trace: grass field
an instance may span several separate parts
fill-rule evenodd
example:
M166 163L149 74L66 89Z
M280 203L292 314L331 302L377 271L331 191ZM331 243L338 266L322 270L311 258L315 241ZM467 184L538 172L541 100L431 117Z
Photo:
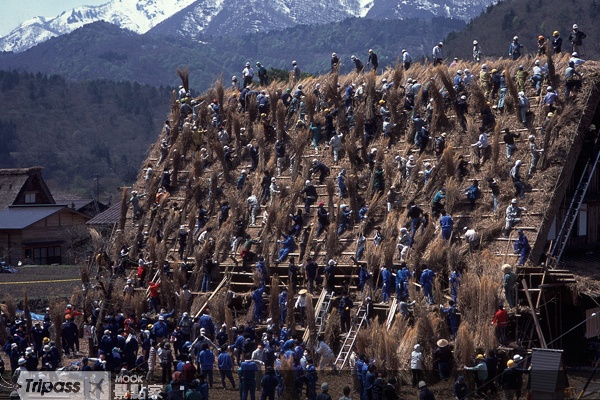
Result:
M79 266L67 265L34 265L17 267L18 272L14 274L0 274L0 302L12 299L16 304L23 299L24 291L26 288L29 300L36 300L36 302L42 303L55 298L67 298L71 296L74 288L80 286L80 271Z

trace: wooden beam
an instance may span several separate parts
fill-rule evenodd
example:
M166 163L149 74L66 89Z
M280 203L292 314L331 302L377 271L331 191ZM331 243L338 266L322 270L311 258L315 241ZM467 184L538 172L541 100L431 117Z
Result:
M525 290L525 294L531 309L532 319L533 317L535 327L540 341L540 346L546 350L547 346L539 321L537 317L536 310L533 304L531 297L529 293L529 289L527 283L525 279L523 279L522 284ZM541 297L541 292L540 295Z

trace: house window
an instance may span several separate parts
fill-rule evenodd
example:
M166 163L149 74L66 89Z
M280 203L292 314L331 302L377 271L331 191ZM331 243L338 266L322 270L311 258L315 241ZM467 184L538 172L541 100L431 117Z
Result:
M26 193L25 196L25 203L28 204L32 204L36 203L36 193Z
M26 252L26 257L32 260L34 264L40 265L59 264L61 263L61 246L52 246L50 247L42 247L27 249Z

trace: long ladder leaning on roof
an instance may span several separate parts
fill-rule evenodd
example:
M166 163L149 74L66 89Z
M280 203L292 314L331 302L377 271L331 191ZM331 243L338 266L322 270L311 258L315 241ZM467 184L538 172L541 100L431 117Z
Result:
M349 331L345 338L339 353L336 359L335 364L338 370L342 370L348 360L357 337L358 333L364 324L366 324L366 308L364 304L361 304L358 309L354 322L351 326Z
M549 254L548 265L551 267L556 267L561 257L577 219L583 201L597 165L600 159L600 151L598 151L590 157L587 162L582 173L578 184L571 200L568 211L566 214L559 232L553 244ZM600 142L600 136L595 139L594 149L598 149Z
M332 297L333 292L328 292L327 289L323 288L317 302L315 309L315 324L316 332L314 337L316 337L323 332L325 325L325 320L330 311L331 307L331 303ZM309 329L306 329L303 336L303 342L307 344L310 337L310 333Z

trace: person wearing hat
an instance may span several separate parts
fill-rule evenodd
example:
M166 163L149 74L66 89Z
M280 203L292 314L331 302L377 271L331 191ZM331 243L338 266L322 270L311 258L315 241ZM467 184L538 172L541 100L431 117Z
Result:
M434 395L427 387L427 385L425 381L420 381L418 382L419 396L419 400L435 400L435 396Z
M539 96L541 94L541 90L542 82L543 82L546 71L546 70L541 64L540 60L536 60L533 68L532 69L532 75L531 80L533 84L534 82L536 89L536 96Z
M582 75L575 70L576 65L574 60L570 60L568 66L565 70L564 76L565 78L565 98L568 102L572 91L574 93L581 88L582 80Z
M476 358L477 363L474 367L465 366L464 369L471 371L476 371L475 377L476 389L478 396L484 396L482 395L488 391L484 386L488 377L488 372L487 365L484 360L484 354L478 354Z
M526 95L525 96L524 87L525 84L523 82L523 88L518 93L518 104L520 112L522 125L525 129L527 126L527 114L529 113L530 109L530 102Z
M586 37L586 34L580 30L579 29L577 24L573 24L573 29L568 38L568 41L571 43L572 47L572 52L580 52L580 47L584 46L583 45L583 39L587 38Z
M319 202L317 210L317 221L318 225L317 228L316 237L319 238L323 231L328 229L330 223L329 212L325 209L325 205L323 202Z
M540 156L544 151L544 149L538 148L535 142L535 136L530 134L528 138L531 157L530 167L528 173L528 178L532 177L536 169L537 164Z
M434 218L438 218L441 211L444 207L444 205L442 201L446 198L446 191L445 187L442 187L441 189L437 191L433 198L432 203L432 208L431 213L433 217Z
M434 352L434 359L437 366L440 379L445 380L450 376L450 372L451 364L453 360L453 355L452 351L449 347L449 342L445 339L439 339L436 344L437 344L437 348Z
M243 87L245 88L252 83L253 75L254 77L254 72L250 65L250 62L246 62L245 67L242 72L243 82Z
M519 254L519 261L518 266L523 266L531 250L531 246L530 246L527 238L524 233L523 229L518 229L518 237L514 244L514 250L515 254Z
M472 53L473 61L476 63L480 62L483 55L483 52L481 47L477 40L473 40L473 46Z
M509 234L513 226L521 221L521 213L528 210L526 208L518 206L518 202L517 198L513 198L509 206L507 207L506 212L505 222L506 222L504 231L503 233L506 238Z
M516 60L521 57L523 48L524 47L519 41L519 37L515 36L514 35L513 40L509 46L508 51L508 56L512 58L514 60Z
M341 204L340 206L339 223L337 232L338 236L341 236L346 230L348 226L351 222L351 216L353 212L346 204Z
M560 54L562 51L562 43L563 41L561 36L560 38L560 34L559 31L554 31L553 34L552 43L553 53L556 54Z
M410 366L412 375L412 387L416 389L418 382L422 380L422 373L424 366L424 357L422 351L421 344L415 344L413 350L411 354Z
M306 308L307 298L306 294L308 293L307 289L302 289L298 292L298 296L294 305L294 309L299 311L300 317L300 321L299 321L301 326L305 326L306 322Z
M515 196L517 196L524 200L525 196L525 187L521 179L520 168L522 164L522 160L516 160L514 165L510 171L510 176L512 180L515 191Z
M484 92L486 99L488 98L491 92L492 86L492 76L488 70L487 64L483 64L479 75L479 82Z
M310 207L316 202L318 198L318 194L315 186L313 185L311 180L306 180L305 185L303 189L300 193L300 195L304 195L304 202L305 206L304 210L305 214L310 215ZM313 161L313 165L316 160L315 158Z
M521 390L522 378L521 373L518 368L517 369L515 363L512 359L507 361L507 367L500 376L500 384L504 393L504 398L508 400L513 400L517 396L517 392Z
M257 71L259 80L259 84L262 86L267 86L268 84L268 77L266 68L259 62L256 62Z
M294 82L298 82L300 79L301 72L300 69L297 64L297 61L293 60L292 63L292 70L291 72L293 76L293 80Z
M434 66L442 64L443 60L443 52L442 47L443 49L443 44L444 43L440 42L438 44L433 47L432 52L433 66Z
M330 60L331 68L331 73L334 73L337 68L339 67L340 59L337 54L338 53L333 52L331 56L331 62Z
M376 72L378 67L378 59L377 54L372 50L374 49L369 49L368 54L369 54L367 64L372 66L372 70Z
M17 362L18 366L13 373L12 378L12 382L16 385L18 381L21 373L23 372L27 372L26 363L26 359L22 357L20 358L19 358Z

